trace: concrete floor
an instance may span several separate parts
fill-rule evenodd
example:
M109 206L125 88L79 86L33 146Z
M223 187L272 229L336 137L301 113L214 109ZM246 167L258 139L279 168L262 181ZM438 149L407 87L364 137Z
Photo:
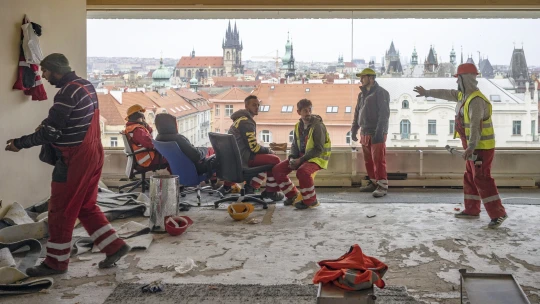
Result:
M452 214L462 199L461 189L391 189L387 198L375 199L354 189L318 189L321 206L315 210L299 211L281 204L271 205L266 211L259 208L249 217L259 219L258 225L232 221L224 209L196 208L181 214L190 216L195 222L188 232L176 238L165 234L155 234L153 243L147 251L133 251L113 269L99 270L96 263L104 257L100 254L85 253L83 257L91 257L92 261L77 261L73 258L68 274L55 277L55 285L46 293L3 298L1 303L103 303L119 282L148 283L161 278L165 283L230 284L311 284L314 273L318 270L317 261L340 257L355 243L359 244L365 253L378 258L389 265L389 270L385 278L386 284L406 286L411 295L428 303L459 303L459 268L466 268L470 272L508 272L513 273L532 303L540 303L540 237L539 233L540 203L540 190L501 190L509 218L498 230L485 229L489 220L485 212L476 220L455 219ZM166 267L181 264L190 257L198 266L183 276ZM112 222L116 228L127 221L123 220ZM214 198L203 194L204 201L210 202ZM132 219L146 224L147 219L138 218Z

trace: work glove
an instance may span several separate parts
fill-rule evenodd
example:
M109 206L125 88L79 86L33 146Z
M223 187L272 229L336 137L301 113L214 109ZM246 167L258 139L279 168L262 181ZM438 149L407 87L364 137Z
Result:
M372 142L372 144L376 144L383 143L384 141L384 135L381 133L376 133L376 134L372 136L371 144Z
M358 131L356 129L356 133L355 130L351 130L351 139L356 142L357 140L358 142L358 138L357 135Z

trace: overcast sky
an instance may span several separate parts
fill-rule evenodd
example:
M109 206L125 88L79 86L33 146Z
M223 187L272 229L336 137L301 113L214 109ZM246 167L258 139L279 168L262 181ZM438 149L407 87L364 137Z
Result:
M244 47L242 60L248 60L254 56L274 56L277 49L282 57L289 30L294 46L294 54L297 61L337 61L338 55L342 53L346 62L351 60L351 47L354 46L354 59L363 58L368 60L374 55L379 63L392 40L402 56L410 58L415 45L421 62L427 56L431 44L435 46L438 56L448 63L451 49L454 44L458 62L460 58L460 47L463 46L464 62L470 53L477 63L478 51L487 56L492 64L509 64L514 44L518 48L524 47L528 66L540 64L540 40L536 30L540 28L540 19L466 19L462 20L442 19L437 20L419 19L354 19L354 36L351 32L351 20L339 19L250 19L236 21ZM95 19L88 21L88 56L123 57L143 57L158 58L162 51L165 58L178 58L188 56L194 46L197 56L222 56L221 45L229 20L169 20Z

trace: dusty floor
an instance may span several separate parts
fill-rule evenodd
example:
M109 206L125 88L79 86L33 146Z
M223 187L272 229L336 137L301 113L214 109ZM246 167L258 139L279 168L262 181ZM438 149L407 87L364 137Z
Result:
M91 261L72 261L68 274L56 277L54 286L48 293L2 298L1 303L103 303L119 283L146 283L162 278L165 283L178 284L309 284L318 268L316 262L323 259L336 258L345 253L352 244L358 243L366 254L375 256L389 265L389 271L385 277L387 284L406 286L410 294L427 303L459 303L459 268L480 272L509 272L514 274L532 303L540 303L540 190L501 190L510 218L497 230L486 230L485 226L489 220L485 212L476 220L455 219L452 214L462 199L461 190L436 189L391 189L390 195L382 199L374 199L368 194L362 194L353 189L319 189L320 207L314 210L298 211L280 204L272 206L267 210L258 209L249 217L259 219L260 223L233 222L224 209L196 208L181 214L190 216L196 223L184 235L173 237L166 234L155 234L153 243L148 251L133 251L113 269L99 270L96 263L104 257L100 254L84 253ZM182 275L167 267L180 264L190 257L198 265L190 273ZM126 220L112 222L114 226L121 226ZM210 202L214 197L203 195L204 199ZM148 219L137 218L140 223Z

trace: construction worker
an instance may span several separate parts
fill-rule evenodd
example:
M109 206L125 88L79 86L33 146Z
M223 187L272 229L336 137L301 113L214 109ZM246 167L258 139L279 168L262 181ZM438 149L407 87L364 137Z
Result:
M293 205L298 209L305 209L317 207L320 203L317 199L314 184L314 176L319 170L327 168L330 155L331 155L331 142L330 137L320 116L312 114L312 102L307 99L302 99L297 104L297 112L301 117L299 121L295 126L294 135L289 158L275 166L272 171L275 178L276 182L287 198L283 205ZM296 169L296 175L299 181L300 191L294 186L287 175Z
M508 218L502 203L494 180L491 175L491 168L495 151L495 138L492 120L492 106L489 100L479 91L476 78L478 74L475 64L466 63L459 66L456 74L458 90L427 90L420 86L415 87L414 90L419 96L432 97L456 102L455 131L454 137L459 137L465 150L463 157L466 161L466 171L464 175L464 200L465 210L455 214L456 218L479 218L481 199L492 222L488 223L488 228L497 228ZM477 161L471 160L473 154L477 155Z
M242 160L243 167L252 167L266 165L270 164L275 165L279 163L280 159L270 148L261 146L257 141L256 123L252 117L258 115L259 103L257 96L249 95L244 100L245 109L237 111L230 116L233 121L228 133L234 135L238 145ZM261 193L263 198L267 198L275 201L279 201L283 200L284 196L280 191L271 171L261 173L252 179L250 185L245 185L246 193L253 193L255 189L259 189L263 183L265 179L267 179L265 192ZM233 183L225 181L223 186L218 190L223 194L230 193Z
M136 104L128 108L125 120L127 121L124 132L127 136L130 144L134 152L141 152L134 155L139 166L153 170L165 168L170 172L166 159L161 156L158 151L156 151L152 142L152 135L153 129L146 122L144 114L146 110L140 104Z
M62 54L55 53L44 58L41 63L43 78L60 89L55 96L53 105L46 119L42 121L34 133L15 139L8 140L6 150L16 152L36 146L52 144L58 157L52 174L51 195L48 207L48 227L49 237L46 247L46 258L40 265L26 269L26 274L33 277L60 274L67 272L72 246L72 234L77 217L92 239L94 245L107 255L99 264L99 268L108 268L114 266L115 262L128 253L130 248L117 234L97 205L98 183L100 179L104 160L104 153L101 141L98 100L94 87L91 83L72 72L67 58Z
M365 187L360 187L360 192L372 192L373 197L382 197L386 195L388 190L388 181L386 167L386 148L385 143L387 137L390 113L390 109L389 105L390 101L389 93L375 81L376 74L373 69L367 68L355 75L360 78L362 86L358 98L351 130L351 137L353 141L358 141L357 133L360 128L360 142L362 146L363 153L366 170L370 179Z

